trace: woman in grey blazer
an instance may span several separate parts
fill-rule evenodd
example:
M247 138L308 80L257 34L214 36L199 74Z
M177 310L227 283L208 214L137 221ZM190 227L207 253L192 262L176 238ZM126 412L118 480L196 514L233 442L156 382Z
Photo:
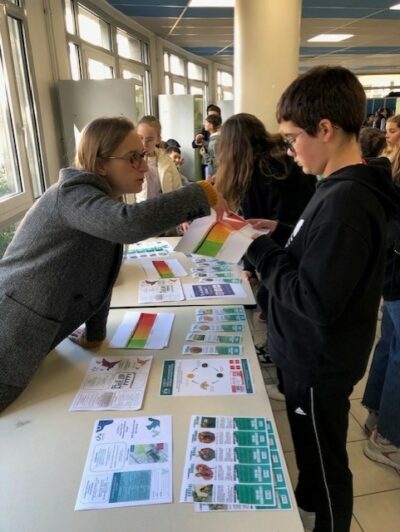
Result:
M147 169L142 144L130 121L122 117L96 119L84 128L77 151L74 167L62 169L57 183L48 189L28 212L21 223L0 264L0 411L7 407L25 388L42 360L51 349L85 323L84 331L73 334L71 339L85 346L97 345L104 339L111 292L121 264L123 244L135 242L155 235L185 221L209 214L212 205L220 217L227 207L222 197L207 183L203 181L135 205L126 205L119 200L124 193L136 193L141 190Z

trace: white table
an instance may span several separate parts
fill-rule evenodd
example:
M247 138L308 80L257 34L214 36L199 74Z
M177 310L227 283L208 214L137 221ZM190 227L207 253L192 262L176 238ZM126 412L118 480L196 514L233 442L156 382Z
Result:
M176 315L169 347L161 351L151 352L154 356L142 410L133 413L121 412L68 412L69 408L87 369L92 353L65 340L44 361L27 390L0 417L0 530L6 532L109 532L115 530L119 532L218 532L222 531L237 532L299 532L303 530L290 486L293 509L287 511L195 513L192 504L178 503L190 418L193 414L273 417L249 330L244 335L244 354L250 361L256 393L248 396L178 397L159 397L162 359L180 357L184 337L194 319L195 308L159 308L158 312L174 311ZM104 418L150 415L172 415L173 437L173 504L168 504L73 512L95 419ZM125 311L113 309L110 313L108 338L111 338ZM113 350L113 354L151 354L146 350ZM110 354L107 341L94 354ZM282 462L288 483L289 478L279 441Z
M122 264L121 269L113 290L110 308L126 308L142 306L154 307L155 306L181 306L230 305L244 305L247 307L254 307L256 303L251 287L247 279L243 279L242 286L246 295L243 297L233 297L227 296L222 298L187 300L161 303L139 304L138 297L138 293L139 281L146 279L145 270L141 267L139 259L125 259ZM166 257L158 257L161 259L178 259L181 264L188 273L195 265L191 259L179 252L172 252ZM181 283L195 283L200 280L190 276L180 277ZM241 277L240 267L235 266L238 270L238 277ZM168 240L166 237L161 240Z

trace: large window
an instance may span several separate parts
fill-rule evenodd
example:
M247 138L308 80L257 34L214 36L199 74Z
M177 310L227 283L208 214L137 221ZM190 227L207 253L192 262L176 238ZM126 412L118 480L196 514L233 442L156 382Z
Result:
M364 87L366 94L367 98L384 98L392 91L396 92L400 92L400 74L381 74L379 75L362 75L358 76L360 81Z
M227 71L217 70L217 101L224 100L233 100L233 75Z
M175 54L168 51L164 51L164 85L166 94L198 94L203 96L205 103L208 99L208 73L207 68L202 65L187 60Z
M96 12L83 1L65 0L65 24L68 35L68 44L69 58L72 80L93 79L97 80L119 78L130 79L134 80L136 112L137 117L152 113L150 75L149 45L142 37L134 34L127 28L120 27L119 23L111 20L100 12Z
M32 205L34 199L41 195L45 187L40 138L38 126L36 102L32 75L28 59L27 49L29 45L26 38L25 27L26 22L23 9L18 7L18 3L14 2L14 6L8 4L0 12L0 30L1 34L0 55L0 224L11 218L23 213Z

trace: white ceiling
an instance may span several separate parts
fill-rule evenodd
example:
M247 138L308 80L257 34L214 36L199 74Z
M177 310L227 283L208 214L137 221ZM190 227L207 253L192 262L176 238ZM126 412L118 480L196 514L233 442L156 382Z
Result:
M397 0L303 0L301 27L300 69L305 70L317 64L341 64L358 73L400 73L400 11L388 10ZM233 62L233 22L234 10L227 8L205 8L197 9L188 7L188 0L108 0L111 5L158 35L189 51L231 66ZM353 33L354 37L340 43L308 43L308 39L320 33Z

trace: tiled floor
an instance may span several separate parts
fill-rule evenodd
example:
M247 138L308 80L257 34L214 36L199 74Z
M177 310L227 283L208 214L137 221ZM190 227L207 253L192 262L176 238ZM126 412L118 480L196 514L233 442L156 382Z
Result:
M400 532L400 474L390 467L369 460L363 453L363 446L367 438L362 427L366 417L366 412L360 403L367 377L365 375L355 388L351 397L351 408L349 421L348 442L348 451L351 469L353 474L354 496L353 518L350 532ZM297 471L292 442L284 402L270 400L273 410L292 484L296 485ZM258 319L258 311L247 311L255 345L265 340L265 323L261 323ZM276 375L274 367L262 368L265 384L276 383Z

